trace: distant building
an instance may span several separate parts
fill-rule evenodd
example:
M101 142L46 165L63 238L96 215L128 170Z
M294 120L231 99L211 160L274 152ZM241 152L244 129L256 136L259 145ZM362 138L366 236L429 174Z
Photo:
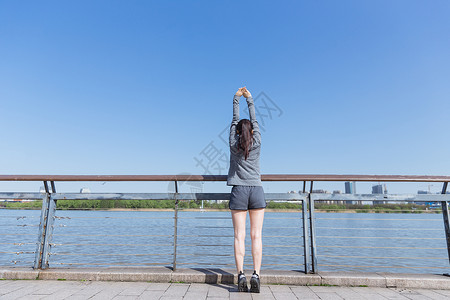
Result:
M383 194L383 186L380 184L376 185L373 185L372 188L372 194Z
M387 192L383 189L383 185L382 184L372 185L372 194L386 194ZM373 204L384 204L387 202L385 201L375 201L377 200L373 201ZM384 187L386 187L385 184Z
M430 194L430 192L425 190L419 190L418 189L417 194Z
M345 194L354 194L356 193L356 189L355 182L345 182Z
M345 194L356 194L356 183L354 182L345 182ZM345 203L348 204L360 204L359 201L346 200Z
M312 190L312 193L330 193L328 191L321 189L315 189L317 190Z
M334 189L333 194L342 194L342 191L340 190L335 190Z

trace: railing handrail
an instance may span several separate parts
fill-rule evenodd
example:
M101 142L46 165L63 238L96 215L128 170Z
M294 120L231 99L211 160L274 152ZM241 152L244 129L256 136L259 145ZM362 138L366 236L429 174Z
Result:
M227 175L198 175L181 174L177 175L0 175L0 181L227 181ZM450 176L442 175L348 175L326 174L261 174L261 181L339 181L374 182L450 182Z

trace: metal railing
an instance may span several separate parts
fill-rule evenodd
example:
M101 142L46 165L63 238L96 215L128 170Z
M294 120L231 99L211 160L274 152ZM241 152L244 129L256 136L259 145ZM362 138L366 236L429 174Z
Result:
M226 176L214 175L118 175L111 176L103 175L0 175L0 181L44 181L45 193L0 193L0 199L27 199L42 200L42 207L38 224L29 224L28 228L39 227L33 266L42 269L48 268L50 257L93 256L99 255L107 260L96 265L133 265L129 263L110 262L114 257L133 255L139 257L150 256L165 258L144 265L171 265L175 271L178 265L193 266L212 265L207 262L195 262L193 258L209 256L216 260L213 265L231 266L232 253L213 250L231 246L232 230L230 224L189 225L190 216L180 216L179 201L198 200L229 200L229 193L178 193L178 181L226 181ZM343 231L356 230L357 224L352 227L336 227L345 225L333 224L323 224L328 218L321 218L315 211L315 203L322 201L389 201L394 202L437 201L441 203L445 235L434 239L446 240L447 255L446 262L450 261L450 233L448 203L449 196L446 192L450 176L406 176L384 175L261 175L262 181L294 181L303 182L303 193L265 193L266 199L273 201L288 201L299 203L300 235L285 236L290 239L299 238L301 242L288 245L267 244L263 246L295 249L296 253L274 254L279 257L288 256L296 261L287 265L303 266L304 273L316 273L319 266L350 267L344 263L336 263L337 260L351 258L359 260L369 259L395 261L406 259L443 259L443 257L412 257L381 255L375 257L347 251L351 249L358 251L368 248L401 251L411 248L433 249L433 247L400 247L393 245L385 246L354 244L353 240L404 239L426 241L427 237L419 233L412 237L364 236L347 236L340 234L322 235L321 230L338 230ZM82 237L96 237L89 232L85 234L59 233L65 225L61 224L61 229L55 223L69 218L55 215L58 200L174 200L173 217L165 216L166 221L173 219L173 233L164 232L159 234L128 234L136 229L131 226L125 237L140 236L145 239L134 246L146 249L146 253L92 253L53 252L50 249L64 246L77 247L85 246L102 248L105 244L97 244L92 240L81 242ZM425 194L401 195L381 194L377 195L331 194L312 193L314 181L419 182L443 182L442 194L438 195ZM173 181L175 185L175 193L56 193L56 181ZM204 229L210 231L218 228L228 228L227 234L202 234L199 230ZM64 244L52 241L53 237L57 238L66 235L74 238L73 242ZM112 247L130 247L129 243L111 242ZM205 243L189 242L191 237L206 238ZM323 242L327 239L341 239L339 243L332 244ZM71 261L60 265L75 265L84 263ZM283 237L275 234L263 236L275 239ZM149 243L146 239L162 239L157 243ZM370 227L360 227L361 232L369 232ZM200 249L199 252L185 252L191 248ZM9 240L4 244L23 244ZM224 263L218 263L217 259L229 259ZM200 219L209 220L218 220L207 216ZM306 182L310 182L310 190L306 191ZM149 249L156 249L160 252L150 253ZM28 245L33 244L29 239L24 243ZM183 232L190 226L192 232ZM105 236L122 236L109 233ZM219 238L229 238L223 243ZM333 264L328 263L327 259L333 260ZM72 217L74 221L82 217ZM215 238L214 243L207 242ZM350 265L356 269L359 265ZM9 253L1 251L0 255ZM335 252L329 254L328 249ZM10 253L21 254L20 251ZM361 221L368 218L358 218ZM30 254L30 250L23 253ZM302 249L300 254L297 249Z

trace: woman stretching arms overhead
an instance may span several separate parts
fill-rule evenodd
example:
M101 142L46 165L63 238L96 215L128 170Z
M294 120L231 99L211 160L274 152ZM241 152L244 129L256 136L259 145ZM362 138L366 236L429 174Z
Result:
M234 230L234 250L236 266L238 274L238 291L248 292L247 280L244 274L243 265L245 250L245 233L247 210L249 213L251 227L250 232L252 244L252 252L254 271L250 281L250 292L260 293L260 282L259 277L261 265L262 253L262 240L261 236L266 203L260 177L260 155L261 137L259 127L255 115L255 109L252 96L244 86L238 90L234 96L233 101L233 117L230 130L229 144L230 148L230 165L227 182L227 185L232 186L229 207L231 211ZM246 119L239 120L239 101L241 96L245 97L248 105L250 120Z

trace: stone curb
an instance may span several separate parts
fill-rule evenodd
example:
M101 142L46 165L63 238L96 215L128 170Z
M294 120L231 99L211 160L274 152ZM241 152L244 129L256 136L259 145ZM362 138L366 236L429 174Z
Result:
M65 268L57 268L42 270L35 270L28 268L0 267L0 279L19 280L62 280L85 281L129 281L162 282L207 283L212 284L221 283L228 284L237 283L237 277L234 269L179 269L174 272L170 268L162 267L140 268L79 268L75 269ZM321 272L317 274L305 274L299 271L264 270L261 275L261 284L276 284L305 286L322 285L345 286L382 287L433 289L445 289L450 290L450 277L442 275L428 274L379 273L341 272Z

